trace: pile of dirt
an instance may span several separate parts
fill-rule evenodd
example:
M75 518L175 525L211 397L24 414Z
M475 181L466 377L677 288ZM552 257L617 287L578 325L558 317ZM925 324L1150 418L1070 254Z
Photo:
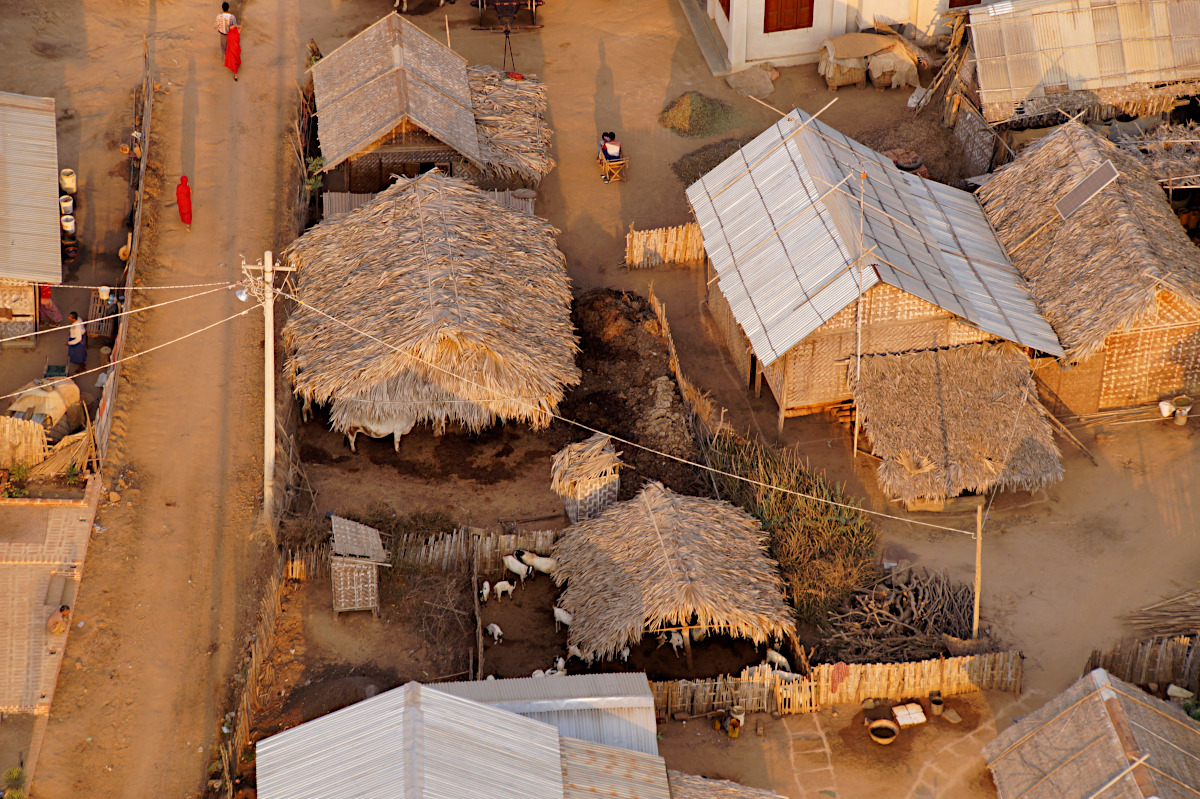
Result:
M742 148L752 140L752 135L739 138L728 138L705 145L684 155L671 165L676 176L686 185L690 185Z
M932 179L952 186L969 176L961 143L949 130L942 127L939 115L929 112L918 114L909 112L900 114L899 118L887 118L886 122L869 124L855 130L847 129L845 133L860 142L880 152L895 149L909 150L920 155Z
M658 118L660 125L684 137L697 138L719 135L737 124L737 113L732 105L719 99L711 98L695 91L688 91L678 96L662 110Z
M667 348L655 313L646 299L633 293L602 289L585 293L574 302L573 320L581 339L582 351L577 360L583 380L561 403L560 414L579 422L672 455L694 461L700 457L670 370ZM700 471L655 453L617 444L627 468L622 470L620 499L630 499L647 480L658 480L676 492L688 494L705 493ZM570 442L586 438L591 432L556 421L554 427L568 434Z

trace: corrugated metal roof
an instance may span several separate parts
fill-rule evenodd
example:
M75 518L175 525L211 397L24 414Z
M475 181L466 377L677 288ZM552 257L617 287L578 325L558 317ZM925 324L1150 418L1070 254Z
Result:
M901 171L886 157L796 109L690 187L687 191L721 290L764 366L772 363L858 297L860 272L864 291L880 280L951 312L986 332L1059 356L1063 352L1051 327L1038 313L1024 283L1004 253L973 195Z
M594 799L599 796L608 799L672 799L664 760L660 757L617 747L562 736L560 743L564 799Z
M646 675L639 672L441 683L429 687L556 726L561 735L650 754L657 755L657 730L653 698Z
M563 771L556 728L521 716L424 687L414 682L303 724L257 743L257 795L262 799L322 799L331 795L364 799L459 799L482 796L491 799L563 799Z
M0 92L0 242L0 277L24 281L58 284L62 281L58 198L59 194L55 102L53 98L43 98Z
M1200 3L1184 0L1015 0L970 10L970 23L978 69L981 102L990 121L1003 121L1017 114L1021 103L1068 92L1102 92L1095 102L1106 103L1103 91L1139 84L1153 88L1176 82L1200 80ZM1053 101L1038 111L1054 111ZM1185 87L1181 94L1194 93Z
M318 119L318 133L326 171L366 148L407 120L482 167L482 161L465 60L393 11L311 66Z

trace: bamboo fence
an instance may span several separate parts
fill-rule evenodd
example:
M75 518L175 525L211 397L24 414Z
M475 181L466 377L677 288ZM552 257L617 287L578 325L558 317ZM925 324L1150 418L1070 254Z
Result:
M717 435L724 426L724 409L718 410L707 394L686 378L682 372L676 347L667 317L665 306L657 297L651 284L648 290L648 300L657 317L663 338L666 340L670 367L678 385L683 402L689 413L700 437L709 438Z
M665 263L692 264L702 262L705 256L701 232L698 224L693 222L678 226L639 231L635 231L631 226L626 238L625 264L627 268L645 268Z
M1143 641L1123 642L1107 652L1094 650L1089 659L1086 671L1102 667L1118 679L1139 685L1157 683L1161 686L1173 683L1194 692L1200 692L1200 634L1188 636L1159 637Z
M778 712L783 715L815 712L840 704L858 704L867 698L896 700L924 697L936 690L947 696L987 690L1021 693L1022 661L1018 652L1010 651L903 663L873 664L822 664L815 666L807 676L791 675L757 667L744 669L740 677L723 676L713 679L651 682L657 714L667 717L676 712L697 715L741 704L750 712Z
M536 191L528 189L493 189L484 190L484 194L494 201L511 209L533 215L536 198Z

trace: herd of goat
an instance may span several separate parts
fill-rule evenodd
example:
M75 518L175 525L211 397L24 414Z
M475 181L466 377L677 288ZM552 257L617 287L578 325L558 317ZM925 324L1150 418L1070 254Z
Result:
M537 571L552 576L557 569L557 561L552 557L544 557L523 549L518 549L512 554L503 556L503 562L507 570L518 578L523 586L526 577L532 579ZM535 670L531 676L536 678L566 674L567 661L574 657L591 666L593 656L584 657L578 646L572 644L567 647L567 657L556 657L552 668ZM507 579L493 584L484 580L479 590L480 602L485 605L493 595L497 600L506 595L511 598L516 585ZM768 647L763 664L777 670L790 673L792 669L788 660L776 650ZM668 635L662 632L658 636L658 647L670 645L678 659L680 650L686 644L680 631L671 631ZM571 625L573 614L556 605L552 607L556 631ZM498 624L489 622L484 631L492 638L494 646L502 642L504 633ZM703 628L692 629L691 638L695 643L703 640L708 632ZM622 662L628 662L631 652L630 646L624 646L617 655ZM490 674L487 679L495 679Z

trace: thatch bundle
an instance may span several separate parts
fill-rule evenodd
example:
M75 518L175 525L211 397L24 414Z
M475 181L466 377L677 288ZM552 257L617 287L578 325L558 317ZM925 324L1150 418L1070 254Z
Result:
M581 377L573 359L578 346L569 317L571 294L563 254L555 247L555 229L543 220L499 206L469 184L432 172L414 180L402 179L359 208L316 226L287 248L283 256L296 270L298 297L357 330L335 322L304 304L297 306L282 331L291 356L285 367L298 397L306 402L333 403L331 423L340 433L362 428L373 435L406 434L417 422L429 421L439 429L452 420L475 432L502 418L520 420L544 427L568 388Z
M48 445L45 428L41 423L10 416L0 416L0 469L10 469L19 464L29 466L39 463L47 457Z
M1160 125L1152 131L1138 136L1122 136L1118 143L1119 147L1135 156L1158 181L1168 181L1183 178L1200 178L1200 127L1193 123L1175 125Z
M72 467L82 472L95 457L95 448L92 428L89 424L85 430L64 437L54 446L46 458L32 467L31 477L42 478L66 474Z
M610 438L602 433L597 433L586 440L568 445L554 455L552 460L551 489L559 495L579 496L578 488L611 478L622 465L619 457L622 453L615 452Z
M782 799L779 794L769 790L751 788L732 781L706 778L675 771L667 770L671 799Z
M556 166L550 151L551 130L543 117L547 107L545 86L535 77L526 75L524 80L513 80L504 72L489 66L469 66L467 71L475 117L480 153L486 165L485 172L499 178L517 178L533 188Z
M1063 468L1045 409L1039 404L1028 360L1016 345L983 343L946 350L930 350L900 355L864 356L854 394L863 427L872 442L874 453L883 460L879 467L879 483L887 496L910 501L920 498L943 499L969 491L983 493L993 488L1036 490L1062 478Z
M1169 291L1200 313L1200 251L1189 240L1156 180L1134 158L1080 123L1070 122L1025 149L1016 160L1003 167L976 193L997 235L1028 284L1039 308L1054 328L1071 362L1081 361L1100 349L1109 333L1133 329L1155 313L1159 292ZM1066 220L1059 218L1053 206L1105 160L1111 160L1120 175Z
M599 516L568 528L552 549L559 566L554 581L568 584L559 603L574 616L569 632L569 642L579 647L585 657L613 657L625 646L638 642L646 630L699 626L762 643L774 638L791 638L796 633L791 611L785 602L778 567L766 554L766 536L755 519L733 505L715 500L675 494L656 482L649 482L634 499L611 506Z

